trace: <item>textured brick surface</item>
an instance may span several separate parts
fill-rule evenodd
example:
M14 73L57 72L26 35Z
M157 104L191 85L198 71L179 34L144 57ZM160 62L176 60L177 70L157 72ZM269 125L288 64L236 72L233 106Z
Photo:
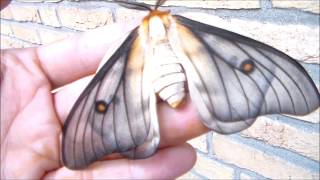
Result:
M41 30L43 31L39 31L39 35L41 40L41 44L45 44L53 42L59 40L66 38L71 35L71 34L63 32L56 31L50 30Z
M62 24L64 26L72 29L84 31L84 30L91 29L101 26L109 24L113 22L112 16L111 12L105 9L96 9L92 10L88 9L83 9L72 7L66 7L60 6L57 10L58 13Z
M283 159L279 157L270 155L259 150L245 145L234 141L226 136L219 135L215 135L213 139L213 144L215 153L217 157L224 160L229 163L236 164L236 165L256 172L268 178L281 179L319 179L319 173L313 172L309 170L290 163ZM299 162L296 163L299 164Z
M39 11L41 19L43 24L55 27L59 27L61 26L59 21L57 15L56 11L54 7L41 7L43 8L39 8Z
M11 26L14 36L25 41L27 41L33 43L40 44L40 40L38 34L38 33L35 28L24 26L17 25L13 25Z
M307 115L303 116L292 116L290 117L294 117L294 118L309 122L314 123L319 123L320 121L319 114L320 116L320 108L318 108L318 109L311 113ZM318 85L318 91L319 89L319 84L315 84ZM319 61L316 63L320 63ZM320 69L318 72L320 73ZM320 83L319 81L318 83Z
M10 5L11 11L14 19L18 21L28 21L32 22L41 23L40 17L38 11L35 7L31 6L24 6L14 5Z
M188 180L192 179L199 180L204 179L200 177L193 174L194 173L189 172L187 173L186 173L183 175L177 178L177 180Z
M194 171L210 179L232 179L234 171L233 170L233 169L222 164L215 160L211 159L209 159L203 155L199 154L198 153L196 165L193 167Z
M34 47L35 45L30 43L24 42L20 40L15 39L11 37L4 36L0 36L1 43L0 46L1 49L12 48L19 48Z
M305 156L313 159L319 161L319 145L320 141L319 137L319 133L311 132L306 132L301 129L279 122L273 120L267 117L260 117L251 127L241 133L244 135L261 140L273 146L277 146L297 152Z
M315 27L311 27L302 25L283 25L267 23L260 22L254 21L247 21L238 19L224 20L216 16L211 15L202 13L183 13L183 15L192 19L208 24L215 26L244 35L265 43L272 46L289 55L299 61L310 63L319 63L319 26Z
M23 47L23 44L19 41L13 39L9 37L4 36L0 36L1 43L0 45L1 49L12 48L19 48Z
M12 35L13 34L11 28L12 27L8 24L3 24L5 23L1 24L1 29L0 27L1 33L1 34L8 35Z
M254 178L249 175L245 173L241 173L240 176L240 180L253 180Z
M120 22L123 23L132 21L137 19L137 17L142 17L146 15L147 13L148 12L134 10L125 8L117 8L115 13L116 21L116 22Z
M201 151L206 153L208 152L207 149L206 139L206 135L201 135L203 136L200 136L189 141L187 142L189 143L195 148Z
M17 0L15 1L24 2L59 2L64 0Z
M169 0L163 5L168 6L177 6L194 7L211 8L215 9L217 8L236 9L246 9L259 8L259 0L242 1L228 0L220 1L222 0L217 0L215 1L211 0L205 1L201 1L179 0ZM136 1L143 2L150 4L154 4L154 1L146 0L138 0Z
M13 18L12 15L11 10L9 6L5 7L7 8L2 9L0 15L1 13L1 19L12 19Z
M320 5L319 0L294 0L296 1L288 0L274 0L272 1L273 7L278 8L295 8L310 12L317 13L319 14L320 12Z

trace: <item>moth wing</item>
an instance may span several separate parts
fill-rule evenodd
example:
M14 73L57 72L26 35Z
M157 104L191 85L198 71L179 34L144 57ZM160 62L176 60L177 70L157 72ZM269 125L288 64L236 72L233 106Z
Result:
M156 103L155 94L149 88L149 82L144 80L145 74L143 66L144 61L143 50L139 45L139 36L137 36L137 30L134 30L127 38L124 42L97 73L93 79L79 97L68 116L63 129L62 156L63 163L68 167L72 169L80 169L85 167L92 162L100 159L104 156L111 153L118 152L130 158L143 158L152 155L156 150L159 143L159 133L158 122L156 114Z
M178 54L186 72L191 99L196 105L199 113L205 125L209 128L221 133L226 134L238 132L249 127L258 115L281 113L285 114L302 115L308 114L319 107L319 93L313 82L300 64L290 57L279 51L269 46L262 43L235 33L194 21L181 16L175 16L177 31L171 34L176 34L170 38L176 52L183 52Z

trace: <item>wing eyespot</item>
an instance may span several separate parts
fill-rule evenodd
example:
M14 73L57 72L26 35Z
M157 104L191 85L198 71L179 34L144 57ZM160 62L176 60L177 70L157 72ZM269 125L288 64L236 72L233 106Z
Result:
M102 114L106 113L106 112L108 108L108 106L106 102L102 100L98 100L97 102L96 100L95 107L95 111L99 113L103 113Z
M255 64L254 63L251 59L246 59L248 60L243 61L240 66L241 71L246 74L248 74L252 73L255 68Z

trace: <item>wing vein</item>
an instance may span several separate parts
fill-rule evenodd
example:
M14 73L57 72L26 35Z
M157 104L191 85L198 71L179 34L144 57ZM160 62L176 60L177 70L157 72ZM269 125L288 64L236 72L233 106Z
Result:
M86 96L85 100L81 109L81 111L79 115L79 118L78 122L79 122L79 120L80 120L82 116L84 111L83 110L87 101L89 97L89 96L90 95ZM83 153L83 156L86 163L87 163L87 159L85 154L84 151L83 141L81 141ZM77 139L76 136L77 138L79 123L78 124L77 122L75 133L75 139ZM73 141L73 155L75 155L75 150L76 152L75 147L76 141L77 140ZM76 161L76 159L74 156L73 160ZM76 165L76 162L73 163L75 164L73 165ZM82 137L84 136L82 133Z
M93 153L95 158L93 159L97 159L97 155L95 151L95 149L93 145L93 141L94 143L93 138L93 130L92 128L94 128L94 121L95 123L94 119L95 115L96 114L92 113L94 108L91 108L89 115L90 116L88 117L93 116L92 121L91 119L91 130L90 134L91 136L91 140L90 142ZM86 139L85 137L84 139ZM86 129L85 130L86 132Z
M100 133L100 136L102 140L102 144L103 146L104 152L106 152L106 148L107 150L104 140L104 129L106 128L102 128L104 127L104 123L105 121L104 120L107 113L109 113L110 107L111 104L108 104L108 111L103 115L101 123L101 128L102 126Z
M95 126L94 127L95 121L94 122L95 117L95 113L93 113L93 117L91 121L91 134L90 132L91 138L91 145L95 158L96 159L97 159L97 155L95 149L93 145L94 140L93 139L93 129ZM96 102L97 97L100 91L100 88L102 84L102 81L100 81L97 88L95 95L93 99L95 100L94 102ZM90 112L91 114L94 110L94 108L95 104L93 102L93 105L92 104ZM85 129L86 131L86 128Z
M136 144L135 139L132 134L132 126L130 118L128 114L128 107L126 103L124 103L125 110L125 114L127 118L129 129L130 134L132 141L135 147L136 145L137 147L137 142ZM123 83L126 81L124 77L124 81L122 84L123 87L121 92L125 101L127 98L125 91L126 87L125 89L125 83Z
M292 96L290 92L284 84L279 78L280 77L274 76L281 84L284 88L289 96L293 109L295 115L296 113L295 107ZM253 48L263 56L268 59L268 60L272 62L279 68L292 80L290 76L288 76L286 72L277 64L268 56L267 56L261 51L255 47ZM265 68L268 72L272 74L269 69L268 69L261 63L257 61L255 62L257 62ZM300 91L300 88L299 89Z
M147 124L145 114L145 110L144 103L143 98L144 100L143 93L143 88L144 76L143 69L144 71L144 66L143 66L140 73L142 74L140 84L141 84L141 88L140 90L142 106L140 107L142 107L142 111L144 126L146 130L146 136L145 138L149 137L148 136L151 125L151 122L149 122L149 126L147 129Z
M203 86L206 93L205 94L209 95L209 93L208 88L204 82L204 81L202 77L199 72L199 69L195 65L193 61L190 61L194 68L201 82L201 83ZM212 112L215 116L215 112L214 109L212 109L205 104L209 111L213 111ZM213 104L211 98L209 97L208 99L211 106L212 108L213 106ZM222 133L223 131L223 129L218 125L220 124L216 123L217 127L219 128ZM188 52L186 52L186 54L188 57L188 59L193 59L191 58L190 57L190 56ZM196 37L199 39L201 39L197 37L198 36L194 36ZM196 87L195 87L195 88L199 89Z
M281 108L280 101L278 95L278 94L275 90L275 89L272 84L260 68L257 66L258 71L259 71L264 78L266 80L273 91L276 97L278 106L280 110L281 113ZM238 43L234 43L235 47L236 46L244 53L249 57L256 62L261 66L261 63L256 60L256 59L251 56L251 54L244 50ZM265 109L269 109L267 107L267 101L266 103L265 98L264 96L265 105ZM263 66L265 69L267 68ZM267 110L264 111L267 112ZM270 74L272 75L271 72Z
M215 65L217 67L218 73L220 77L220 79L222 79L221 83L222 81L223 91L224 91L227 102L228 108L229 113L231 117L231 122L233 119L233 114L231 110L231 106L229 96L228 98L226 87L223 76L222 76L220 68L215 59L215 57L210 54L211 58L212 58ZM214 54L217 55L214 51L213 49Z
M288 72L283 69L279 64L274 61L268 56L262 52L261 53L265 56L266 56L275 64L288 76L295 85L303 97L304 101L308 111L310 111L310 108L307 102L306 96L305 95L296 81L296 80L291 77L288 73Z
M233 68L232 71L235 75L236 78L239 82L240 88L241 86L241 91L242 91L244 96L246 100L246 104L248 112L247 110L247 114L248 118L251 111L249 103L249 99L243 87L243 85L238 75ZM247 123L246 120L245 123Z
M113 128L114 134L113 132L115 139L115 141L117 149L119 149L120 148L117 135L116 136L117 132L116 128L117 128L115 124L115 111L116 105L115 107L114 103L112 103L112 110L113 124Z
M217 55L215 51L208 47L210 46L201 38L200 37L202 36L197 35L193 30L192 32L197 39L203 44L208 52L210 52L210 50L212 50L212 54L210 53L209 54L211 58L213 61L214 65L215 65L218 72L219 77L220 77L223 88L225 95L225 99L227 100L228 110L231 117L231 121L233 119L231 111L230 102L229 98L228 98L225 85L223 81L223 78L221 74L221 71L218 65L214 56L212 55ZM197 72L202 81L202 84L206 87L200 74L199 73L198 69ZM213 102L212 104L211 99L210 97L209 99L213 108ZM206 88L207 95L208 94L210 94ZM194 67L196 67L195 65Z

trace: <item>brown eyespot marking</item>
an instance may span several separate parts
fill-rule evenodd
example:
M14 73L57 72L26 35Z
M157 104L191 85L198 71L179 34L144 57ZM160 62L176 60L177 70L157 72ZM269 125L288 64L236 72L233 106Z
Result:
M96 112L101 113L105 113L107 110L108 105L107 105L105 101L101 100L97 101L96 100L95 107Z
M241 69L243 73L248 74L252 72L255 68L255 65L253 61L249 59L244 61L243 61L240 66Z

